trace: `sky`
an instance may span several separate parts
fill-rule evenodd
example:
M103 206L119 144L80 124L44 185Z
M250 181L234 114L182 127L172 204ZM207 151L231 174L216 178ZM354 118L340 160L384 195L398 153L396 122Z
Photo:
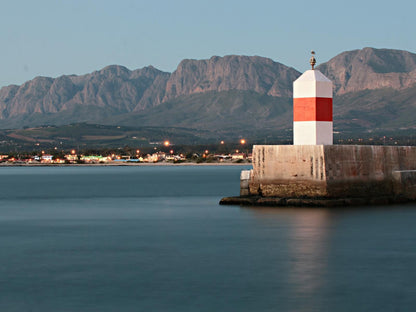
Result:
M205 59L215 55L257 55L269 58L301 71L309 68L310 51L315 50L318 64L327 61L341 52L369 47L399 49L415 53L416 2L408 0L384 1L314 1L294 0L280 1L258 0L254 1L214 0L116 0L0 0L0 40L1 44L0 71L0 87L12 84L21 84L38 76L55 77L72 74L80 75L89 73L113 64L122 65L132 70L151 65L163 71L173 72L182 59Z

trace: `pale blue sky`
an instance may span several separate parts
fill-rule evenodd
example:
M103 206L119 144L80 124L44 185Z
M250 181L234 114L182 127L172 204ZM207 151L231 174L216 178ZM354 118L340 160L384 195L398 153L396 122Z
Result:
M308 69L309 50L314 49L317 53L318 64L324 62L341 52L368 47L401 49L416 53L415 26L416 3L410 0L382 1L322 1L288 0L283 2L264 0L249 1L221 0L200 1L178 0L174 1L162 0L37 0L1 0L0 15L0 38L2 45L0 63L0 86L11 84L20 84L37 76L56 77L65 74L85 74L112 64L123 65L131 69L152 65L161 70L172 72L183 58L201 59L232 54L265 56L301 71Z

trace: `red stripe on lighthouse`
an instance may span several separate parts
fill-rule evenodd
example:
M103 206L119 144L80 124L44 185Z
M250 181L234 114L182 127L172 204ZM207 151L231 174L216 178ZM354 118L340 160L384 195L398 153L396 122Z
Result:
M294 98L293 113L294 111L294 121L333 121L332 114L333 114L332 107L332 98L326 98L314 97L312 98Z

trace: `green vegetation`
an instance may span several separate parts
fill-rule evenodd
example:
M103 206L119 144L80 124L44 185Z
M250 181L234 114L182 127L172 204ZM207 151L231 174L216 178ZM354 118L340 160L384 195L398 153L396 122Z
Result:
M416 107L413 102L416 97L416 86L402 90L395 90L391 88L387 88L376 90L366 90L352 93L348 93L334 98L334 125L341 130L349 130L358 133L362 131L372 130L379 131L393 131L397 130L410 129L416 126L414 119L416 112Z
M285 128L291 124L291 107L292 99L288 98L279 98L260 94L253 91L247 91L233 90L231 91L198 93L185 96L179 97L171 101L161 104L142 113L122 115L102 121L107 124L113 124L115 123L130 126L135 126L139 124L145 126L149 126L157 124L169 127L183 127L197 129L204 135L204 131L210 132L214 131L219 135L223 134L227 135L231 133L235 134L241 131L250 131Z

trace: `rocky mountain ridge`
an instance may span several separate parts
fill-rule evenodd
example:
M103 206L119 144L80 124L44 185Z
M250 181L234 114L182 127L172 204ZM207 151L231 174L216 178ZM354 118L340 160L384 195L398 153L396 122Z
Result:
M334 82L334 94L339 95L351 92L357 92L365 90L373 90L385 88L391 88L400 90L413 86L416 82L416 54L405 51L384 49L365 48L361 50L355 50L341 53L327 62L316 67L324 74Z
M290 67L264 57L230 55L222 57L215 56L205 60L183 60L173 73L163 72L151 66L132 71L122 66L112 65L92 73L80 76L71 75L56 78L38 77L19 86L11 85L0 89L0 128L17 128L48 124L62 125L79 122L157 126L178 126L199 129L237 129L250 124L258 130L265 127L282 129L291 125L291 107L292 83L301 73ZM381 120L385 121L392 117L398 125L402 119L406 120L406 128L414 124L405 114L415 109L416 101L412 96L416 80L416 54L405 51L383 49L366 48L342 53L316 67L334 82L334 117L351 126L351 118L359 120L356 124L369 128L378 126ZM371 120L360 120L360 112L364 112L363 116L371 116Z
M291 93L289 85L300 74L295 70L266 58L243 56L227 56L222 58L214 57L208 60L185 60L180 63L177 70L172 74L160 71L151 66L131 71L120 65L111 65L93 73L81 76L62 76L55 79L46 77L37 77L20 86L12 85L0 89L0 119L32 114L57 113L70 109L75 106L93 106L112 111L117 114L142 111L180 96L211 91L250 90L275 96L285 95L290 97Z
M93 73L81 76L62 76L55 79L44 77L37 77L20 86L12 85L0 89L0 119L5 119L16 116L37 113L56 113L67 110L77 105L89 105L112 110L121 113L139 111L160 103L164 96L164 87L170 74L158 70L151 66L132 71L122 66L112 65Z
M290 97L292 93L291 88L291 84L300 74L299 72L282 64L275 62L270 59L257 56L242 56L230 55L222 57L215 56L207 60L183 60L167 82L166 91L164 102L180 96L212 91L249 90L262 94L273 96Z

